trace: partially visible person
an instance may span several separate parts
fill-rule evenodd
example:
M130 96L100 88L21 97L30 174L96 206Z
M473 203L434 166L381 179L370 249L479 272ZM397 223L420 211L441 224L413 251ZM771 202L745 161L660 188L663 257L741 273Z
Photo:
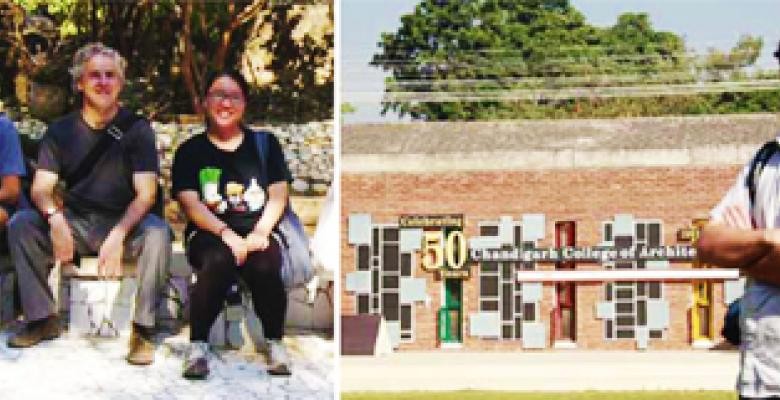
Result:
M20 203L21 193L21 185L20 178L25 175L25 168L18 134L13 124L4 113L0 113L0 252L6 253L7 249L5 230L6 225Z
M703 262L721 267L738 268L748 277L741 302L740 319L740 370L737 382L737 389L740 399L780 399L780 142L780 132L773 141L768 142L742 170L733 185L710 214L711 223L703 229L697 243L698 257ZM776 56L780 58L780 47Z
M307 287L309 294L309 302L313 303L320 288L321 280L325 283L325 293L331 306L333 306L333 299L334 277L339 265L340 249L338 230L339 226L339 214L335 199L338 188L338 180L337 178L329 189L318 219L315 232L312 237L310 246L314 263L319 270Z
M71 70L73 86L82 97L79 109L51 123L40 144L38 163L30 193L35 209L18 211L9 224L9 247L17 273L23 312L27 325L7 342L10 347L27 347L58 337L61 331L60 323L51 289L47 284L47 278L54 263L69 264L77 256L98 255L98 271L103 276L122 277L122 259L136 259L138 284L127 362L136 365L151 364L154 354L155 312L169 269L171 254L171 233L166 221L149 212L155 202L159 167L154 132L147 120L120 106L118 98L125 80L126 61L117 51L99 43L91 43L77 50ZM63 208L55 197L55 187L62 181L67 183L62 200Z
M222 308L229 288L237 279L243 280L251 292L254 308L262 324L264 335L267 340L270 360L268 372L273 375L290 375L289 358L282 340L287 302L287 296L281 276L280 244L273 232L287 204L290 175L278 140L269 133L265 162L261 162L254 133L244 127L242 121L246 105L247 83L238 72L227 71L211 76L207 81L204 103L207 121L206 133L192 137L180 146L175 154L172 172L172 194L180 203L188 219L186 232L187 258L198 276L190 298L190 350L184 365L183 377L191 379L205 379L209 372L207 360L209 331Z

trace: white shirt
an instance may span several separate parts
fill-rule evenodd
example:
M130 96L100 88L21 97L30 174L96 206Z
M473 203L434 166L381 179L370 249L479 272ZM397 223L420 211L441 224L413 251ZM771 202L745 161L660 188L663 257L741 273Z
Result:
M737 390L743 397L759 397L780 396L780 287L748 279L742 301L742 311L740 320L741 334L741 344L740 371L737 382ZM753 159L745 166L734 184L716 207L709 213L713 222L724 222L724 212L727 207L733 205L740 206L745 210L749 210L757 229L772 228L780 228L780 153L776 153L770 158L759 177L759 182L756 189L755 206L751 208L748 191L745 180Z

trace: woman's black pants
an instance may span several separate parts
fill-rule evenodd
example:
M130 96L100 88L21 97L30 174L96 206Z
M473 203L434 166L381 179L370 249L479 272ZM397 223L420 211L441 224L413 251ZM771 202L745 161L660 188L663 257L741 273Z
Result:
M287 303L286 291L280 275L281 257L278 243L272 238L268 247L263 251L250 252L243 265L237 266L232 251L222 240L210 232L198 231L192 238L188 246L188 259L196 273L197 278L190 300L191 341L207 341L211 326L224 306L225 298L231 285L237 282L237 278L242 279L251 292L254 309L263 326L264 337L268 339L282 339Z

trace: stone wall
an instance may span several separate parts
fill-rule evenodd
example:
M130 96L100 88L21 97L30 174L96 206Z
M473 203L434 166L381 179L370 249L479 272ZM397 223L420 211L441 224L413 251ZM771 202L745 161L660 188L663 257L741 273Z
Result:
M274 133L280 142L294 180L291 186L291 195L295 197L324 197L333 179L334 152L333 147L333 124L329 121L294 125L266 126L252 125L252 129L267 129ZM203 124L186 124L153 122L152 126L157 134L158 149L160 155L163 182L168 196L170 188L170 173L175 149L188 138L205 130ZM177 203L166 197L166 218L174 224L183 223L183 217L179 211ZM293 202L303 204L308 202L302 199ZM304 220L310 219L301 215Z
M291 188L294 206L302 203L308 211L312 198L319 199L325 195L333 179L334 152L333 147L333 121L323 121L297 125L288 125L268 126L252 125L252 129L266 129L272 131L281 143L289 166L294 178ZM170 182L170 169L172 165L174 153L178 145L193 135L203 133L206 127L201 123L172 123L152 122L152 127L157 134L157 143L161 163L163 183L166 190L165 196L166 200L165 210L166 218L177 226L184 221L176 203L169 198ZM17 128L21 134L27 135L34 139L41 138L48 125L38 120L25 119L16 123ZM312 220L311 216L301 215L305 222ZM315 219L318 207L311 211ZM296 210L303 210L300 205Z

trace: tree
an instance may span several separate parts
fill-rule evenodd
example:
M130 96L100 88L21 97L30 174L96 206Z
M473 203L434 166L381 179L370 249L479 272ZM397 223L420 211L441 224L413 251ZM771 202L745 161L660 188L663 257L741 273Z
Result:
M246 43L240 62L242 71L256 87L249 109L262 110L262 115L276 119L281 115L292 114L294 121L319 120L333 118L333 71L334 51L333 2L327 4L282 6L274 6L271 12L262 14L255 23L250 33L251 38Z
M8 26L21 27L33 16L44 15L54 23L58 32L47 55L47 69L57 69L61 73L51 74L65 81L59 84L67 87L68 75L66 71L77 48L88 42L99 41L117 49L128 61L127 86L122 95L123 103L152 117L162 113L199 113L205 78L209 72L230 68L239 69L251 84L248 117L277 121L305 121L332 117L333 58L332 2L300 6L284 2L279 5L268 0L230 0L217 2L198 0L147 0L125 1L101 0L0 0L0 6L7 5L16 11ZM7 17L0 20L0 55L7 60L26 60L24 36L5 26ZM258 61L252 53L259 27L270 27L271 37L262 44L269 54L267 60ZM16 75L20 67L7 65L0 68L0 95L11 89L10 78ZM313 33L313 25L307 15L311 9L325 10L326 28ZM271 79L264 81L255 78L253 69L246 66L246 59L252 59L255 67L271 72ZM299 112L283 100L286 96L295 96L294 104L307 112Z
M468 2L441 0L422 0L410 14L401 17L401 25L396 32L382 34L378 43L380 50L374 55L371 64L388 72L382 112L393 112L423 120L513 118L557 118L677 114L681 109L696 112L718 109L725 98L719 95L661 94L649 96L641 93L645 84L681 84L715 79L703 75L729 72L730 77L742 78L741 69L754 63L761 47L761 40L746 36L727 55L711 54L711 60L698 69L682 38L674 33L654 30L648 14L628 13L621 15L613 26L603 28L588 24L583 15L566 0L487 0ZM618 94L606 94L604 88ZM611 89L626 87L623 92Z
M761 49L763 46L763 41L761 37L753 37L749 35L743 35L729 52L725 53L713 48L709 49L700 68L703 75L713 80L724 80L740 78L741 69L753 65L760 55Z

